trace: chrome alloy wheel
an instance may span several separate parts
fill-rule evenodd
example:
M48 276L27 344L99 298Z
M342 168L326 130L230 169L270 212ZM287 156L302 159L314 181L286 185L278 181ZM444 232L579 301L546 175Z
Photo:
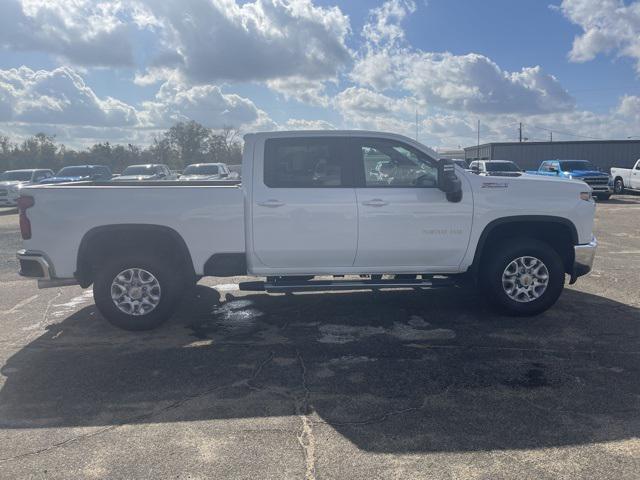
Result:
M111 296L114 303L120 311L128 315L139 316L146 315L155 309L159 304L161 297L161 288L159 283L155 276L146 270L139 268L130 268L119 273L114 279L111 285Z
M549 281L549 272L546 266L540 259L529 256L523 256L512 261L505 269L502 276L502 283L505 293L513 300L520 303L527 303L535 300L541 297L547 289Z

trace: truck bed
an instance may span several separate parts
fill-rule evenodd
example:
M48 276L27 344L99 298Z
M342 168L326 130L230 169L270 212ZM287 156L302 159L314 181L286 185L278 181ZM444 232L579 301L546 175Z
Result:
M88 182L27 187L22 194L34 197L36 204L27 211L33 227L32 238L24 241L25 249L36 251L45 251L55 266L56 276L62 278L73 277L76 266L77 253L83 237L92 229L110 225L161 225L175 230L189 247L196 274L202 274L205 263L213 253L239 253L245 250L243 193L237 181L207 182L160 182L131 182L130 183Z

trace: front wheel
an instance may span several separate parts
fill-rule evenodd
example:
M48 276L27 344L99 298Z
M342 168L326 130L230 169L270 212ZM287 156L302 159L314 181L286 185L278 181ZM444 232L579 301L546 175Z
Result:
M179 277L173 269L159 258L143 255L131 255L131 256L111 258L101 267L94 283L93 293L96 305L101 314L112 324L125 330L138 331L154 329L166 321L174 311L183 287Z
M614 183L614 193L619 194L623 194L625 189L623 180L621 178L617 178Z
M561 257L550 245L534 239L514 238L496 245L483 263L480 281L484 292L490 302L504 313L519 316L531 316L544 312L556 302L563 291L565 278L565 270Z

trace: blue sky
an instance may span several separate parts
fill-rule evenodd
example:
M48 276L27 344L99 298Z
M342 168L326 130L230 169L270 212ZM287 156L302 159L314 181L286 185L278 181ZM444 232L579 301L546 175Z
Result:
M0 133L17 141L39 131L55 134L60 141L78 148L99 141L145 144L176 121L193 119L215 129L230 125L242 131L309 128L357 128L393 131L415 137L415 115L418 111L418 137L423 142L440 149L474 144L477 119L481 121L482 141L514 140L519 122L523 122L527 139L543 140L553 131L555 139L623 138L640 134L640 1L606 0L486 0L353 0L346 2L331 0L130 0L122 3L115 0L4 0L4 15L0 20Z

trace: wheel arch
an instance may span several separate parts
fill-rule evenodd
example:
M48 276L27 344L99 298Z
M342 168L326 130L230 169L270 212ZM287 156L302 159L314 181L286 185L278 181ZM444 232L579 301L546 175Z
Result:
M501 218L491 221L484 229L479 238L470 270L476 280L484 258L486 258L489 246L495 241L513 237L524 237L535 238L551 245L561 256L567 272L572 271L574 259L574 251L573 246L579 243L577 228L569 219L553 216L537 215L533 216L514 216Z
M192 258L186 243L181 235L175 230L166 226L150 224L113 224L91 228L83 237L78 248L75 277L84 289L93 283L96 269L104 259L118 252L120 248L135 249L142 249L164 255L171 259L184 275L195 278L196 276Z

